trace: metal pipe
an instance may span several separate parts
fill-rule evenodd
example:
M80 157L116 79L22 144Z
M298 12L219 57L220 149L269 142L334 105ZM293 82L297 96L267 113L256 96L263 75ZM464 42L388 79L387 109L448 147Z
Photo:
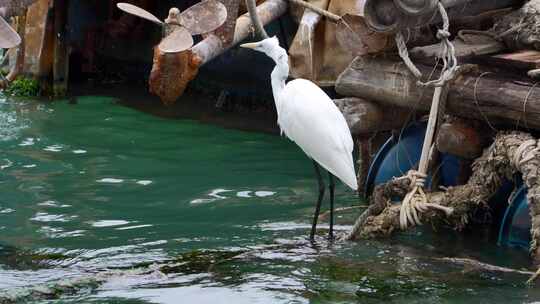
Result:
M437 13L436 8L437 0L366 0L364 11L366 22L374 31L381 32L393 32L399 29L417 27L440 22L441 20ZM486 11L504 8L521 5L523 0L439 0L445 7L450 18L455 17L473 16Z

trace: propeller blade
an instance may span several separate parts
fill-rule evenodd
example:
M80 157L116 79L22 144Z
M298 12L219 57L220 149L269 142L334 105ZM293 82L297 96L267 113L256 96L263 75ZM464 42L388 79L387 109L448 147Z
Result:
M155 16L149 12L141 8L131 4L127 3L117 3L117 7L121 10L127 13L134 15L152 22L158 24L158 25L163 26L163 22Z
M158 46L159 50L165 53L175 53L183 51L189 49L193 44L193 40L190 32L186 28L180 27L175 30L169 35L162 40Z
M17 32L1 17L0 18L0 48L2 48L7 49L12 48L20 44L21 42L21 38Z
M206 0L192 6L180 14L180 23L190 31L192 35L196 35L213 31L222 25L226 21L227 15L227 9L222 3L216 0Z

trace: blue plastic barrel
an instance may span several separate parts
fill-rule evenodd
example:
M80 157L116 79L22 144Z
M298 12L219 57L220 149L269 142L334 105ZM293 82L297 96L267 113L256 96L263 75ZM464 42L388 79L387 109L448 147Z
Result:
M380 149L374 158L370 167L365 188L366 197L371 192L375 186L386 182L395 177L404 176L411 168L416 168L420 159L426 125L425 123L414 123L403 131L399 138L392 136ZM519 178L515 182L507 180L489 202L494 214L494 220L499 223L498 245L503 246L517 247L528 250L531 238L530 234L531 224L528 203L526 196L527 190ZM457 184L457 177L459 173L459 158L446 154L441 154L440 183L445 186L453 186Z
M502 246L516 247L528 250L530 245L531 237L530 231L532 226L529 211L529 207L527 197L527 189L525 185L518 185L518 190L513 193L509 200L509 204L503 217L499 233L498 244Z
M425 134L426 127L426 123L413 123L402 132L400 136L392 136L380 149L374 158L370 167L365 188L365 194L368 195L376 185L382 184L390 180L394 177L399 177L405 175L410 169L417 168L421 155L421 151ZM459 158L448 154L441 154L440 179L440 184L444 186L452 186L457 184L457 179L459 172ZM428 177L428 184L430 182Z

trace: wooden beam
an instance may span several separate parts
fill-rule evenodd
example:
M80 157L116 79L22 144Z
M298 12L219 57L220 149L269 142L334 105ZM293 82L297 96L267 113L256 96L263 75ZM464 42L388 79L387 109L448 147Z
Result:
M65 39L65 33L67 6L67 0L54 0L53 4L54 6L54 49L53 72L53 95L58 97L66 95L68 83L69 56Z
M382 108L379 104L355 97L348 98L335 99L334 102L343 114L348 124L352 134L357 135L363 135L378 131L385 131L400 128L404 125L409 118L410 110L400 107Z

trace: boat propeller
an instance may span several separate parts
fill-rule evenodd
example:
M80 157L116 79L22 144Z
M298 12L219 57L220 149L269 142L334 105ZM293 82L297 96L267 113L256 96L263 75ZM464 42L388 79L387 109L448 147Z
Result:
M4 18L0 16L0 48L7 49L9 49L18 46L21 42L21 38L18 33L14 30Z
M205 0L190 7L182 12L177 8L171 8L167 19L163 21L144 9L128 3L118 3L116 7L127 13L134 15L152 22L164 28L165 37L158 46L159 50L165 53L177 53L189 49L194 43L192 36L207 33L213 31L219 27L226 21L227 13L226 7L220 2L216 0ZM167 26L170 26L168 31Z

